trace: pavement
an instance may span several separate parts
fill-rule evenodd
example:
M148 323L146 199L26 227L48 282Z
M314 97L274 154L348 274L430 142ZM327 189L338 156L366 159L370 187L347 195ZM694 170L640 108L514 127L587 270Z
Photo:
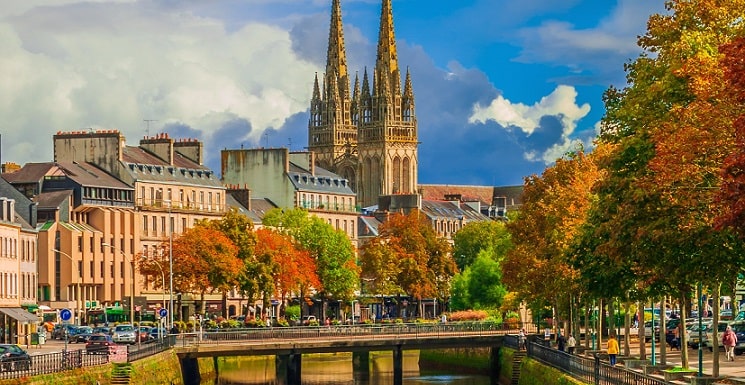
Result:
M722 350L718 353L719 359L719 375L722 377L732 377L745 379L745 355L735 356L735 361L726 361L724 351ZM709 351L708 347L704 347L702 357L703 375L708 376L712 374L713 361L714 353ZM666 358L664 364L675 366L682 366L681 351L677 349L673 350L666 346ZM696 348L688 348L688 368L698 370L699 366L699 350ZM630 357L639 357L639 344L632 331L632 337L629 339ZM659 343L655 343L655 352L656 364L662 364ZM651 361L651 342L646 342L646 358ZM621 355L625 356L624 342L620 340L620 344ZM578 341L578 346L584 346L584 341ZM602 347L605 348L605 342Z

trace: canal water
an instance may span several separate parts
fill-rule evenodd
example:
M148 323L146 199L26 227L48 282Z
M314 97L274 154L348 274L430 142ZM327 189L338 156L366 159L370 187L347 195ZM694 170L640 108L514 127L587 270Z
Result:
M354 372L351 353L342 353L338 354L326 354L304 355L302 359L302 385L393 385L392 357L389 353L371 354L370 360L371 364L369 378L365 378L359 373ZM202 385L278 385L275 373L274 357L246 357L232 358L221 358L219 378L202 380ZM420 370L418 360L418 352L405 352L403 365L404 373L403 385L429 385L433 384L442 385L490 385L490 380L488 376L465 374L459 374L455 372Z

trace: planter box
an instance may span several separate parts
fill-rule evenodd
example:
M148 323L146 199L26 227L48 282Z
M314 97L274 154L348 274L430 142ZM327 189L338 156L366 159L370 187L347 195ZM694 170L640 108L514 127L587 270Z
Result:
M667 370L665 369L669 369L672 367L669 365L642 365L641 367L645 375L650 375L658 371Z
M698 377L694 375L695 376L691 378L691 384L694 385L709 385L713 384L722 379L724 378L722 377L718 377L706 376Z
M694 371L679 371L663 370L662 372L664 376L665 381L669 381L668 382L681 379L685 377L694 375L697 373Z
M624 364L627 368L634 369L640 369L642 366L651 364L649 360L630 359L626 359L628 360L624 360Z

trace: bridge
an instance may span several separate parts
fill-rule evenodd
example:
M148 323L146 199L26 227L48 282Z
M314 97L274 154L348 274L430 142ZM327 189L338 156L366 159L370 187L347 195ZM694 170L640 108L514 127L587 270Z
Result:
M216 357L259 355L276 355L277 380L282 385L300 385L302 354L352 352L354 369L363 375L369 375L369 351L391 351L393 355L393 369L394 385L401 385L403 381L403 350L435 349L461 347L491 347L492 371L498 371L497 349L501 346L505 334L518 334L518 329L509 329L500 324L486 323L454 323L450 324L414 323L415 324L361 325L252 329L231 330L183 335L175 350L181 365L182 377L185 385L200 385L201 379L197 358L214 358L215 372L219 374Z

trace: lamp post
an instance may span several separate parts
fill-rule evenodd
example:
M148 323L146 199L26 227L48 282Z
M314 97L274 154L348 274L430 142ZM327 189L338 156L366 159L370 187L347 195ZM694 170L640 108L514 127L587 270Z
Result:
M132 286L130 296L130 321L133 326L135 321L134 312L134 302L135 280L135 269L134 260L128 256L121 250L112 245L107 243L103 243L103 245L109 247L114 250L120 252L120 254L130 262L132 266Z
M173 255L172 251L173 243L173 229L172 206L172 201L167 200L165 201L168 205L169 229L169 322L169 328L172 328L174 323L174 313L173 290Z
M77 285L75 297L76 303L77 322L76 323L78 326L81 325L80 318L81 309L80 304L80 272L78 267L74 267L77 272ZM63 255L70 259L72 265L75 265L75 261L73 257L66 253L60 250L56 249L52 249L52 251Z
M162 280L162 286L163 290L162 297L162 308L165 309L165 276L164 271L161 264L156 260L155 259L151 259L148 261L154 262L158 267L161 272ZM161 337L161 325L159 325L158 328L158 333L160 339ZM142 259L145 259L144 255ZM163 323L161 320L161 324Z

